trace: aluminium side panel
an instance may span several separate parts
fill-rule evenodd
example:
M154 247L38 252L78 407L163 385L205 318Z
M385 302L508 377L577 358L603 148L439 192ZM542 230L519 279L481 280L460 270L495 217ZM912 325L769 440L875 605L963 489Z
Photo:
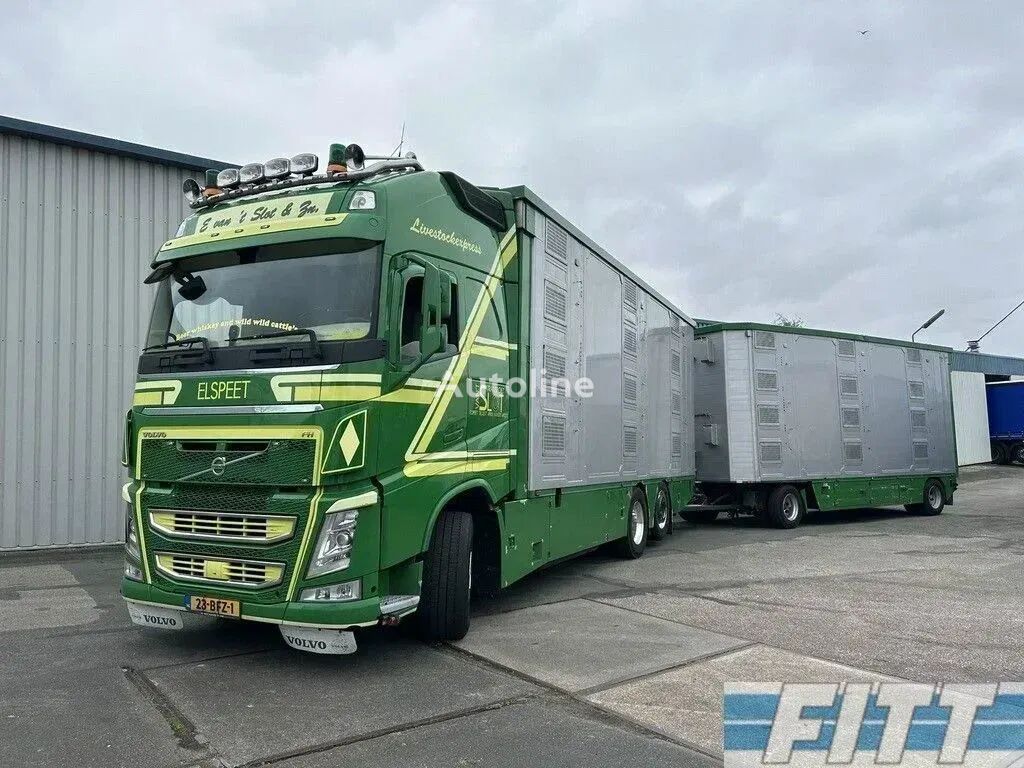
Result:
M535 208L532 212L535 230L531 275L530 365L540 381L530 401L530 453L527 489L538 490L692 474L692 421L682 415L691 409L690 361L693 329L629 275L554 218ZM571 385L580 378L592 381L592 396L585 396Z
M981 373L953 370L951 374L951 385L953 405L955 416L955 439L958 463L961 466L988 462L992 460L987 408L985 375Z

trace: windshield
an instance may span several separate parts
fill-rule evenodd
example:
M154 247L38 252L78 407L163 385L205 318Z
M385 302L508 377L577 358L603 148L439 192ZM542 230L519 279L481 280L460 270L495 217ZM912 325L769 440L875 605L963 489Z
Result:
M320 242L272 246L193 257L179 264L174 275L159 281L146 347L158 346L179 339L203 337L211 347L226 347L258 343L252 338L302 329L313 331L320 342L364 339L374 331L375 321L379 248L344 251ZM201 279L206 290L188 300L179 291L183 273Z

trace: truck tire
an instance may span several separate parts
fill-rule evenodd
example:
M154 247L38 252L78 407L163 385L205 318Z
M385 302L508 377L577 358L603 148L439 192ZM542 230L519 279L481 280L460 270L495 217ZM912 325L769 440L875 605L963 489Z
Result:
M662 482L659 486L657 492L652 515L651 527L649 536L651 540L660 541L671 531L672 510L670 494L666 483Z
M1008 454L1008 459L1006 463L1013 463L1024 464L1024 443L1015 443L1010 448Z
M636 559L643 555L648 537L649 519L645 494L641 488L637 487L631 492L626 518L626 536L617 542L616 547L617 554L621 557L627 559Z
M999 465L1003 465L1007 463L1007 453L1006 446L1000 442L993 441L991 444L992 463Z
M926 482L923 492L923 498L921 503L909 504L905 506L908 512L932 516L941 514L944 508L945 502L944 490L941 482L935 479L931 479Z
M473 517L468 513L456 510L444 510L438 517L423 564L421 597L417 612L418 633L426 641L451 641L463 638L468 632L470 621L470 598L473 532Z
M680 513L684 520L692 524L706 524L714 522L717 519L719 512L715 510L685 510Z
M791 529L797 527L801 522L806 512L806 505L800 490L791 485L783 485L774 489L769 495L766 510L766 520L774 527L784 529Z

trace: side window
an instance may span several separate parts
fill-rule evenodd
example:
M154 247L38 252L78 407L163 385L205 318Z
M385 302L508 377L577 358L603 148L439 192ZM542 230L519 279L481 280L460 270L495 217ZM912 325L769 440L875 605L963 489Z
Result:
M485 312L478 334L479 337L495 340L506 340L503 309L504 305L502 288L500 284L495 296L486 295ZM483 283L477 279L469 278L469 288L475 298L476 293L485 290Z
M403 301L400 342L403 354L419 354L419 330L421 322L421 315L423 280L421 276L411 277L406 283Z

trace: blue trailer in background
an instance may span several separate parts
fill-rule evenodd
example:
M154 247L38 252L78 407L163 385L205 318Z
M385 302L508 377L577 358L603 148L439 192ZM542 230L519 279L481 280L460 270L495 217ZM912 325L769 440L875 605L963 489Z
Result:
M997 464L1005 464L1013 462L1024 463L1024 381L990 382L986 388L990 436L992 451L992 461Z

